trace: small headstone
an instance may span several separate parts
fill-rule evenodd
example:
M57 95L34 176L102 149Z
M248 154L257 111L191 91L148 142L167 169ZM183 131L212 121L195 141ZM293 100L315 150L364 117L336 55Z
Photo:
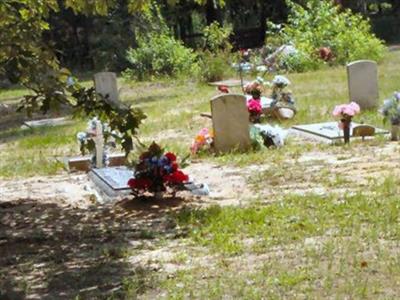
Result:
M95 85L96 93L101 95L106 98L109 103L118 106L120 105L118 88L117 85L117 77L115 73L109 72L102 72L94 75L94 81Z
M379 95L378 84L378 71L376 62L368 60L359 60L351 63L347 65L348 85L349 92L350 102L355 102L359 104L361 109L367 109L376 107L378 104Z
M365 137L370 136L374 136L375 134L375 127L368 125L358 125L353 128L353 136L356 137L362 137L363 141Z
M249 114L247 108L245 96L236 94L227 94L215 97L211 101L212 120L214 133L214 147L217 152L227 152L235 149L240 150L247 150L251 145L249 130Z

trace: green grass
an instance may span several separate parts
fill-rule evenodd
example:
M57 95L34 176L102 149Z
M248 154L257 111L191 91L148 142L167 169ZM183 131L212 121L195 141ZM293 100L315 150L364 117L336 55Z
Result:
M215 253L215 259L207 261L206 265L191 268L177 273L176 277L164 280L162 285L171 299L219 299L223 298L242 299L273 299L292 298L296 299L341 298L386 299L399 294L397 282L400 278L399 256L397 249L387 245L398 245L400 234L399 220L400 206L398 200L399 180L388 177L374 188L375 195L359 193L355 195L308 195L304 196L288 195L285 199L266 206L257 205L248 207L211 207L207 209L180 212L176 217L180 226L188 229L192 243L202 246Z
M137 239L147 241L142 248L132 250L128 244L105 249L103 254L110 261L126 260L142 251L156 250L172 244L180 249L168 262L183 267L167 277L162 268L157 271L135 265L132 273L122 281L119 290L109 299L134 299L141 295L146 298L194 299L397 299L400 294L400 256L399 252L400 228L399 224L400 206L399 202L400 182L398 177L396 156L392 158L373 152L386 144L386 139L379 138L364 143L353 141L350 146L317 145L289 139L284 148L242 153L234 152L218 156L203 154L199 159L223 165L232 164L240 168L256 196L244 206L212 206L199 209L190 207L165 217L176 225L174 239L152 229L140 228ZM187 154L191 140L198 130L205 126L211 126L210 121L199 116L201 112L209 112L209 101L216 93L215 88L193 82L171 81L137 83L120 80L122 100L143 109L148 116L140 131L140 138L148 143L154 140L183 157ZM83 119L74 125L30 130L15 128L0 131L0 178L28 177L39 175L52 175L63 171L63 157L79 154L75 133L84 129L87 123ZM298 103L299 112L295 119L279 124L286 128L293 124L332 120L331 111L336 104L348 102L345 67L311 73L287 75L293 84L293 91ZM400 52L388 53L385 61L379 67L381 101L399 87ZM315 152L335 156L345 166L335 169L320 156L311 161L299 160ZM382 126L381 116L373 111L365 111L354 120ZM348 159L361 157L365 153L373 153L375 160L373 166L360 166L356 163L346 163ZM23 90L0 91L0 101L11 101L23 94ZM312 187L321 187L326 192L317 194L305 189L295 194L294 190L308 184ZM29 288L29 280L24 277L20 282L22 291ZM354 171L365 169L362 178L354 178ZM261 166L265 168L254 168L248 173L248 166ZM162 238L162 244L151 243ZM368 173L381 172L378 177Z
M214 87L190 81L177 80L173 82L166 80L158 82L135 82L120 80L119 82L122 100L143 109L148 116L140 130L139 137L146 142L157 141L172 151L176 151L181 156L188 154L191 140L201 127L211 127L211 123L208 119L200 117L200 113L210 111L209 100L217 93ZM287 75L292 83L291 87L298 103L298 113L294 119L278 124L287 128L294 124L315 122L331 120L331 111L335 105L346 102L348 98L345 66L308 73ZM9 169L8 165L23 158L22 152L28 147L34 153L42 152L45 156L50 152L52 156L61 154L53 149L62 148L67 152L78 154L74 130L68 130L61 135L54 134L43 136L43 133L34 133L16 143L10 143L2 139L8 132L0 132L1 151L6 154L9 161L4 168L4 161L0 170ZM246 153L232 153L212 158L219 163L232 163L241 166L268 161L282 160L298 156L307 151L311 150L314 146L306 144L299 145L289 140L287 146L281 150L252 152ZM381 101L392 94L398 87L400 80L400 52L390 52L379 68L379 80ZM0 177L21 176L28 176L32 174L31 170L25 170L32 161L37 161L34 166L39 174L52 174L62 168L51 159L41 160L32 160L32 154L25 158L27 163L13 171L0 171ZM374 111L363 111L355 120L376 125L383 126L381 116ZM22 95L27 91L21 89L0 91L0 101L10 101ZM54 167L47 166L46 160ZM241 92L238 87L233 92ZM37 141L33 135L38 134ZM89 85L88 80L84 85ZM84 129L84 125L79 128Z

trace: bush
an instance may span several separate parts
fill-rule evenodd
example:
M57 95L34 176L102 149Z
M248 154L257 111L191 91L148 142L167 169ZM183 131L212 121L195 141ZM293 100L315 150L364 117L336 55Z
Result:
M213 22L212 24L204 28L203 32L204 36L203 46L205 50L199 53L200 58L201 80L208 82L222 80L225 75L231 70L229 59L231 55L232 45L230 42L229 38L232 32L232 28L230 25L222 26L217 22Z
M343 10L332 1L324 0L307 0L305 6L287 0L290 12L286 26L274 36L269 33L270 37L275 40L280 40L287 44L293 43L299 53L294 57L284 57L289 60L286 64L296 71L302 71L317 68L326 62L320 57L319 49L325 47L331 50L333 55L332 60L326 61L330 64L344 64L351 61L361 59L368 59L379 61L383 58L385 50L383 43L371 33L371 27L369 21L365 19L359 14L354 14L349 10Z
M205 51L200 54L201 80L206 82L210 82L222 80L227 73L230 68L229 64L227 60L227 56L222 52L218 52L216 55L208 51Z
M196 61L197 57L193 50L187 48L173 37L166 33L151 33L147 36L138 38L138 48L128 50L127 55L127 59L132 65L132 69L128 70L124 73L135 77L140 80L153 76L167 75L176 77L180 75L186 75L194 73L198 68Z

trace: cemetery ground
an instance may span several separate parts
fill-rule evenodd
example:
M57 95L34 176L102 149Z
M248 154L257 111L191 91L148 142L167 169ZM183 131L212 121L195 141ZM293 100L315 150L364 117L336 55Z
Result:
M84 188L86 180L85 174L68 174L64 169L63 157L79 154L75 133L85 128L85 121L77 121L71 125L23 130L11 121L22 117L9 112L0 118L0 298L7 296L13 299L90 299L181 298L218 299L222 298L269 299L345 298L392 299L400 296L399 156L400 144L381 137L364 141L352 140L349 146L320 144L291 137L283 148L243 153L235 152L220 156L203 154L193 159L186 171L200 182L208 183L212 191L210 198L181 197L147 202L125 199L113 205L98 205L92 194ZM135 83L120 80L122 100L142 108L148 116L140 130L141 139L148 142L153 140L184 157L197 130L212 124L209 119L201 117L200 113L209 112L209 101L216 93L215 88L186 81L170 81ZM333 107L348 100L345 67L309 73L288 75L300 110L294 119L279 124L287 128L292 125L330 121ZM400 52L390 52L379 68L380 101L400 87ZM355 120L383 127L381 117L374 111L364 111ZM0 103L6 103L11 107L24 91L0 92Z

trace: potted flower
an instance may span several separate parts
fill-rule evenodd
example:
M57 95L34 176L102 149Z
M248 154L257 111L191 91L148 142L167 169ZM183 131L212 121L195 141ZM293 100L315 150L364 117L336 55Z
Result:
M388 120L390 120L391 126L391 139L396 142L399 138L400 132L400 94L399 92L395 92L393 96L389 99L386 99L380 111L383 114L385 123Z
M358 104L354 102L349 103L351 104L344 104L336 106L333 111L333 116L336 117L340 117L339 128L343 130L344 136L344 141L346 144L350 142L350 134L351 122L353 117L360 112L360 108Z
M247 107L249 112L249 116L250 122L255 123L259 123L262 112L261 97L261 95L264 90L264 80L261 78L257 78L256 80L247 84L244 88L245 94L249 94L253 97L247 101Z
M272 91L272 96L271 94L272 101L270 107L269 114L280 119L289 119L293 118L296 113L295 105L295 101L293 96L291 92L285 89L292 83L283 75L278 75L274 77L271 83Z

